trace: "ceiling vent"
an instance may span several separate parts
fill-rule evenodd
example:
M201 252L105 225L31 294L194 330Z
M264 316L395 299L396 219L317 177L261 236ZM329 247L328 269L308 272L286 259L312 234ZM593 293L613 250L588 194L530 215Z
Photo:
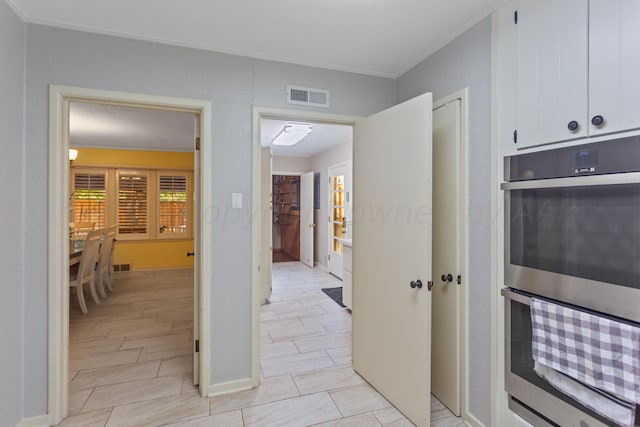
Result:
M325 108L329 108L329 104L330 98L328 90L315 89L288 85L287 88L287 103L291 104Z

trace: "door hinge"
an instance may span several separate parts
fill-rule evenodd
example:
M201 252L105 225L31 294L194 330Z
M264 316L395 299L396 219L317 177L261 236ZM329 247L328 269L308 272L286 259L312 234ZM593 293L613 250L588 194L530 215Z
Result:
M198 136L195 140L195 150L199 151L200 149L200 139Z
M198 353L199 353L199 340L195 340L195 352Z
M460 285L462 280L461 277L461 275L458 275L457 278L457 284L458 284Z
M517 130L514 130L513 137L513 142L516 143L517 143Z
M516 9L514 12L514 22L517 26L518 20L518 12Z

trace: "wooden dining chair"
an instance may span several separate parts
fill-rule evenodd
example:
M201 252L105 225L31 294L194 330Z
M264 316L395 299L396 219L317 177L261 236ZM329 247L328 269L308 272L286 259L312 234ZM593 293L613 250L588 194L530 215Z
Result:
M99 253L97 270L96 270L98 286L98 290L103 298L107 297L104 285L106 285L109 291L113 292L113 289L111 281L111 263L113 247L113 243L116 235L116 226L114 225L105 229Z
M70 276L69 287L75 287L78 300L82 313L87 314L88 312L84 297L84 285L89 284L90 291L96 304L100 303L96 290L95 282L96 270L96 264L98 260L98 255L103 233L102 229L88 232L80 259L78 270L76 276Z

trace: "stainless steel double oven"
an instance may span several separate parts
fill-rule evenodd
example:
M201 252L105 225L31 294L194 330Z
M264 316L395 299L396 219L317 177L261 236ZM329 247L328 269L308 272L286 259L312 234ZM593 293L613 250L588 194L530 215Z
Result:
M531 324L529 302L532 297L543 298L636 325L640 324L640 136L518 155L505 158L505 181L502 185L505 197L505 287L502 292L505 297L506 366L505 385L512 409L536 426L576 426L587 427L613 425L607 420L557 390L534 372L531 351Z

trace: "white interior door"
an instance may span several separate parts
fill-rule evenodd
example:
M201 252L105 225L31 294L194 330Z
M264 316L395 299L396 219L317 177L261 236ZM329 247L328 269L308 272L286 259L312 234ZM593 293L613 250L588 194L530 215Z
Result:
M201 299L199 290L200 277L201 248L200 231L200 222L201 218L200 211L201 172L200 163L200 118L197 114L194 118L194 134L196 138L194 150L194 163L193 186L194 203L193 222L193 234L194 246L193 250L194 262L194 269L193 273L194 281L194 345L193 368L193 377L194 385L199 385L200 365L200 354L199 350L200 330ZM201 389L201 395L205 395Z
M353 365L355 370L418 427L430 426L431 342L431 294L428 283L432 281L431 273L432 129L432 95L427 93L357 122L354 129L353 191L357 196L357 204L353 209ZM416 286L419 279L422 287Z
M460 272L460 183L461 101L457 99L433 110L433 247L438 249L433 251L433 273L434 277L432 317L432 379L431 386L433 394L458 417L460 414L460 287L457 283L457 277Z
M260 252L261 256L260 269L260 275L261 303L265 303L271 295L272 287L272 238L273 234L272 227L273 222L272 205L272 193L273 189L272 182L272 156L270 147L261 147L261 203L262 209L260 214L261 228L261 235Z
M314 232L315 228L314 217L314 172L301 173L300 191L300 260L309 267L314 267Z
M329 248L328 269L330 273L337 277L342 278L343 274L343 244L338 240L346 237L347 206L346 205L346 180L348 171L347 165L343 164L329 168L329 214L328 218L329 242Z

